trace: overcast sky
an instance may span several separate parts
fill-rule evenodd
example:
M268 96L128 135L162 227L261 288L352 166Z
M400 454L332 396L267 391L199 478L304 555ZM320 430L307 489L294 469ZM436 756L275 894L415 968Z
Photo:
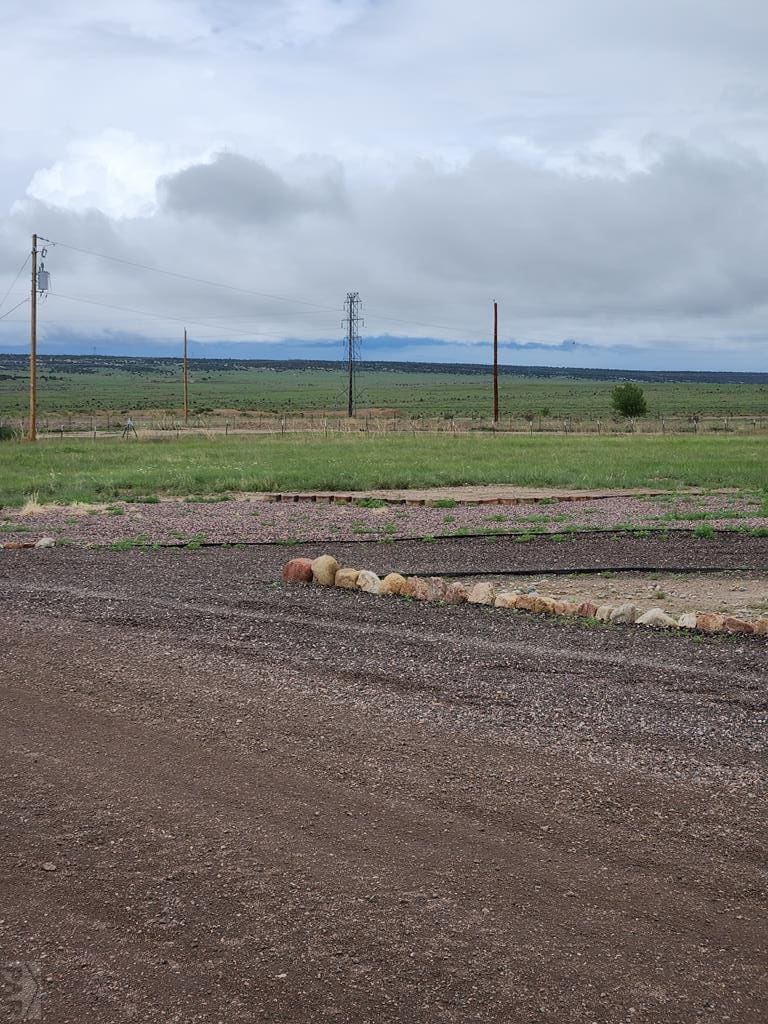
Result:
M363 299L370 356L486 362L492 300L500 301L504 362L668 368L768 369L768 4L755 0L260 0L4 0L0 56L3 115L0 124L0 299L25 258L32 230L59 242L243 289L228 291L91 257L61 246L48 247L52 293L41 306L42 343L91 334L97 347L117 338L127 351L140 351L139 339L176 339L185 320L195 340L257 341L270 354L336 353L344 295L356 289ZM0 321L0 347L25 341L27 306ZM14 287L0 315L24 298L25 276ZM179 319L138 317L129 308Z

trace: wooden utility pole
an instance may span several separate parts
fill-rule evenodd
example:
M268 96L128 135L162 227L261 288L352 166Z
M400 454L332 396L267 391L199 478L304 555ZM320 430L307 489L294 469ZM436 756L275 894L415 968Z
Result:
M36 441L37 436L36 423L37 377L37 240L37 235L33 233L32 240L31 267L31 307L30 330L29 391L29 414L28 441Z
M188 349L187 330L185 327L184 332L184 344L183 367L183 391L184 419L186 425L188 422L189 411L188 374Z
M493 307L493 420L494 426L498 424L499 420L499 403L498 380L498 303L494 300Z

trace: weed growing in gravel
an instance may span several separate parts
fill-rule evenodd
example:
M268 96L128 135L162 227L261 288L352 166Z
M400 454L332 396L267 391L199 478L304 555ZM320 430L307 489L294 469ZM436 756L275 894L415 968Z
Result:
M701 523L693 530L693 536L698 539L711 539L715 537L715 531L713 527L707 523Z
M442 508L444 509L455 508L457 503L454 499L448 498L439 498L441 499L436 499L430 502L430 506L434 508Z
M195 533L186 544L186 550L199 550L206 541L206 535L203 533Z
M146 535L140 535L132 538L123 538L112 542L109 546L109 550L118 551L145 550L149 548L151 544L150 538Z
M357 507L368 508L382 508L387 507L387 503L384 499L370 498L356 499L354 503Z

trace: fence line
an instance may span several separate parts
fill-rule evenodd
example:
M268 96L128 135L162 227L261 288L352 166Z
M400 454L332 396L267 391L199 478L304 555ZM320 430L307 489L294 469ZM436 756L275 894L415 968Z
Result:
M507 416L495 428L490 418L449 416L415 417L392 414L361 413L352 419L337 413L278 414L254 413L243 415L208 414L192 416L186 426L180 416L155 412L144 415L138 412L131 417L137 431L141 434L158 437L245 434L282 436L299 432L328 436L332 434L361 434L371 436L394 434L416 434L559 435L565 438L571 435L625 436L630 435L713 435L736 436L762 435L768 433L768 416L670 416L625 420L610 418ZM57 437L120 437L126 421L122 415L105 412L98 414L67 414L60 416L45 414L37 420L40 436ZM0 419L0 437L24 438L27 422L22 419Z

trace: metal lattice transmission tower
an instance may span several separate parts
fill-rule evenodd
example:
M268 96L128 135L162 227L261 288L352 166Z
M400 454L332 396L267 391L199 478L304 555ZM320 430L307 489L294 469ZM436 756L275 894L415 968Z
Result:
M346 331L348 385L347 392L347 405L348 417L353 417L355 412L356 397L356 376L360 359L360 350L361 342L359 329L364 323L362 316L362 303L358 292L349 292L346 297L345 306L346 315L341 325Z

